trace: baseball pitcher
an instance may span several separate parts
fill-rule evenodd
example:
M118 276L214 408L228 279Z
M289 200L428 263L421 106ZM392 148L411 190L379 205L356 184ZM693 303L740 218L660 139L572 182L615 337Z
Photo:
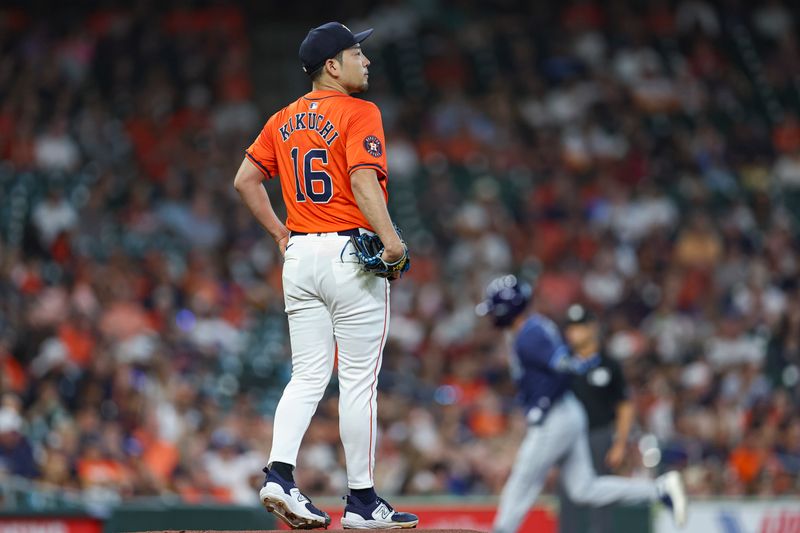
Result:
M584 373L596 366L598 359L591 354L576 357L570 353L554 323L546 317L537 313L525 314L532 292L531 286L509 275L494 279L486 288L486 299L477 306L476 311L479 315L491 317L494 325L507 331L511 347L511 370L517 384L528 422L528 430L521 444L511 473L502 492L493 528L494 533L515 533L542 489L550 467L560 464L561 481L571 499L576 503L597 506L618 502L630 503L660 500L671 509L676 524L681 527L686 521L687 498L679 472L667 472L654 481L613 476L597 476L592 465L587 433L587 418L582 405L569 390L571 375Z
M376 437L377 381L389 324L389 282L403 274L410 266L407 248L388 213L386 150L380 111L374 104L350 96L367 90L369 61L359 45L372 33L371 29L355 34L339 22L330 22L311 30L300 45L299 58L313 86L311 91L271 116L246 153L233 184L252 213L275 240L284 258L282 279L292 352L292 374L276 409L271 453L260 497L265 507L295 529L327 527L331 519L296 488L293 474L301 441L330 379L338 352L340 435L345 453L349 489L342 524L346 529L413 528L419 521L414 514L397 512L374 492L373 477ZM279 177L287 215L285 226L277 217L261 180Z

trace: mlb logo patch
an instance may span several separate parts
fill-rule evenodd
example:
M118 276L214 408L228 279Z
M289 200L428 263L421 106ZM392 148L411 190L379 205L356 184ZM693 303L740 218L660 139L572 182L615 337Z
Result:
M317 109L318 105L319 105L318 102L311 102L309 108L310 110L314 110Z

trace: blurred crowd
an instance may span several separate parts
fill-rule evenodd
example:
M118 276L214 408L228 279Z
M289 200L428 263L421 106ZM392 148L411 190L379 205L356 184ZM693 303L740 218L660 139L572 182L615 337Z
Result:
M364 18L345 21L352 29L377 28L363 48L372 62L368 98L380 105L386 130L391 211L410 241L414 267L392 290L392 317L380 385L376 487L383 494L498 494L525 428L508 374L503 338L473 312L488 279L512 271L536 283L533 307L559 321L570 302L581 301L602 317L605 351L622 362L637 410L637 426L622 474L649 477L666 468L682 468L690 493L704 495L800 495L800 106L797 8L778 0L753 6L743 1L655 0L642 7L637 2L576 0L561 3L386 2L372 2ZM158 9L144 2L135 8L93 10L44 19L21 10L3 10L0 24L0 478L29 479L38 487L114 501L135 496L177 495L187 501L254 503L271 442L271 414L290 370L277 248L239 201L231 182L247 147L273 109L258 109L254 72L261 66L244 9L223 3L203 3L191 9ZM296 479L309 495L341 495L346 491L334 378L301 449ZM643 466L644 443L657 443L657 460Z

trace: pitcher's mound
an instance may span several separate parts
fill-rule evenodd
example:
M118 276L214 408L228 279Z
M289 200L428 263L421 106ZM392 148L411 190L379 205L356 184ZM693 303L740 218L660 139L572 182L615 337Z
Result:
M416 533L485 533L474 530L458 529L415 529L404 530ZM144 533L221 533L217 531L191 530L167 530L161 531L141 532ZM261 530L259 531L236 531L230 533L284 533L288 530ZM325 531L328 533L350 533L355 530L329 529L306 530L309 531L316 531L320 532ZM382 529L378 530L370 530L377 532L396 532L402 530L392 529Z

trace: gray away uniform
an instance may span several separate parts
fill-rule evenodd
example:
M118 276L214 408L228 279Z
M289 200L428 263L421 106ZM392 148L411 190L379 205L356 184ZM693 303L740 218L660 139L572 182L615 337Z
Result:
M616 502L634 503L659 500L660 495L655 482L651 480L609 476L598 477L593 467L588 440L588 424L584 408L569 390L571 375L584 373L598 364L598 358L581 359L571 356L556 326L550 319L534 313L526 321L512 344L511 368L528 421L528 430L521 444L510 476L503 489L493 528L493 533L515 533L541 491L550 468L558 463L561 467L561 481L569 497L578 504L601 506Z

